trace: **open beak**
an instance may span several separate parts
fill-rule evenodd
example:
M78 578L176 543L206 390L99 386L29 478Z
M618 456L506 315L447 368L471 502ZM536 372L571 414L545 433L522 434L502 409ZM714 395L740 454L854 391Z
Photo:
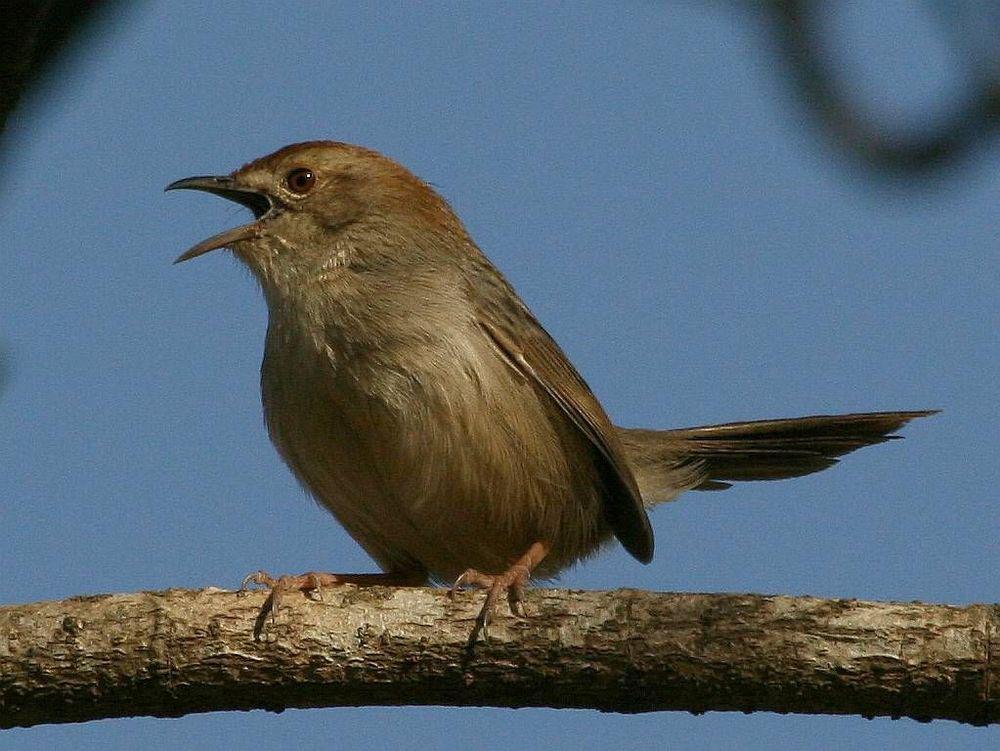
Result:
M259 235L261 227L259 221L274 207L271 199L261 190L241 185L232 176L196 176L178 180L168 185L164 190L187 189L209 192L240 204L248 208L254 213L255 221L217 234L193 246L176 259L174 263L179 263L201 255L213 250L229 246L237 242L253 238Z

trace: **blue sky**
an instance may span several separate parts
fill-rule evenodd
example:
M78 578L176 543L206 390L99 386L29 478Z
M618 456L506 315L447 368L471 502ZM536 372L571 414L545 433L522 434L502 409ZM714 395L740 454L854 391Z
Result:
M996 222L1000 196L1000 152L995 146L929 187L870 181L821 140L783 84L781 70L753 19L714 3L544 4L503 8L474 4L371 5L147 2L119 15L69 61L60 83L17 113L9 131L0 222L4 239L0 339L13 361L0 400L0 603L16 603L88 593L237 584L247 571L370 570L373 564L333 520L307 499L269 445L260 416L257 376L267 311L249 275L223 252L175 268L170 261L194 242L244 220L245 211L204 195L161 193L177 177L227 171L290 142L323 137L360 143L388 153L437 186L580 369L617 423L657 427L830 412L939 407L945 413L907 428L907 440L863 451L827 473L685 497L653 514L658 557L643 567L618 548L564 574L567 587L752 592L961 603L998 602L997 472L1000 290ZM108 721L4 732L0 746L13 749L170 747L275 749L296 746L544 747L601 748L985 748L1000 745L1000 732L947 723L737 714L616 716L582 711L411 708L359 708ZM856 5L833 24L850 55L846 74L869 105L910 125L943 108L956 79L949 53L930 20L902 1Z

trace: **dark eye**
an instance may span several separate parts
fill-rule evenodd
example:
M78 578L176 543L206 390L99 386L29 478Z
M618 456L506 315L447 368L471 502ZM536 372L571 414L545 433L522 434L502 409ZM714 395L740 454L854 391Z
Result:
M291 192L302 195L308 193L314 186L316 181L316 177L313 171L307 168L297 168L290 171L286 177L286 185Z

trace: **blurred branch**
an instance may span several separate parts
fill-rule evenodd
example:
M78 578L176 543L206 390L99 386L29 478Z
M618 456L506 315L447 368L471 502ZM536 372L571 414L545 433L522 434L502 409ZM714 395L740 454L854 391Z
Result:
M739 6L754 9L763 20L784 63L788 78L806 110L842 150L868 168L912 178L934 174L966 157L993 138L1000 129L1000 65L995 35L996 6L964 3L962 9L945 3L937 16L943 32L966 60L971 85L964 102L933 125L928 123L923 135L908 135L879 124L867 117L840 83L833 64L824 53L830 38L824 26L824 14L837 5L829 0L740 0ZM24 93L46 77L71 41L81 36L81 31L115 0L9 0L0 19L0 134ZM111 16L106 12L101 31L110 23Z
M68 44L95 15L97 10L108 3L97 0L8 0L4 5L0 21L0 132L5 128L7 120L27 90L38 83L50 69Z
M995 637L1000 627L1000 605L959 607L757 595L661 594L627 590L610 592L530 591L528 620L501 614L491 626L490 640L470 648L466 642L481 601L480 593L462 593L452 601L442 590L341 587L325 591L325 602L293 598L259 642L251 637L265 594L257 591L245 598L217 589L93 596L0 608L0 728L142 715L173 716L209 711L369 705L460 705L576 707L631 713L664 710L764 711L948 719L979 725L1000 722L1000 665Z
M865 116L839 82L833 65L824 53L829 46L823 23L823 14L835 5L826 0L771 0L762 4L753 3L752 7L761 8L779 54L783 57L790 80L804 106L838 146L867 167L913 178L932 173L963 158L995 136L1000 128L1000 81L996 77L997 67L978 64L971 54L967 54L967 74L972 82L964 101L932 126L928 123L922 135L908 135L877 124ZM955 39L957 29L948 28L949 38ZM886 29L887 39L891 39L892 30Z

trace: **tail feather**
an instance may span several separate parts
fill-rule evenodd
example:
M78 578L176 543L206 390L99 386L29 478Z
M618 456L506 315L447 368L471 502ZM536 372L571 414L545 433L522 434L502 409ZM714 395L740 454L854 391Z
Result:
M668 500L685 489L716 490L727 488L734 481L776 480L810 474L831 467L843 455L860 448L899 438L892 434L913 419L934 414L936 410L863 413L733 423L659 431L619 428L619 434L642 489L644 476L650 480L644 484L653 496L649 502ZM685 473L668 471L674 467L685 467Z

